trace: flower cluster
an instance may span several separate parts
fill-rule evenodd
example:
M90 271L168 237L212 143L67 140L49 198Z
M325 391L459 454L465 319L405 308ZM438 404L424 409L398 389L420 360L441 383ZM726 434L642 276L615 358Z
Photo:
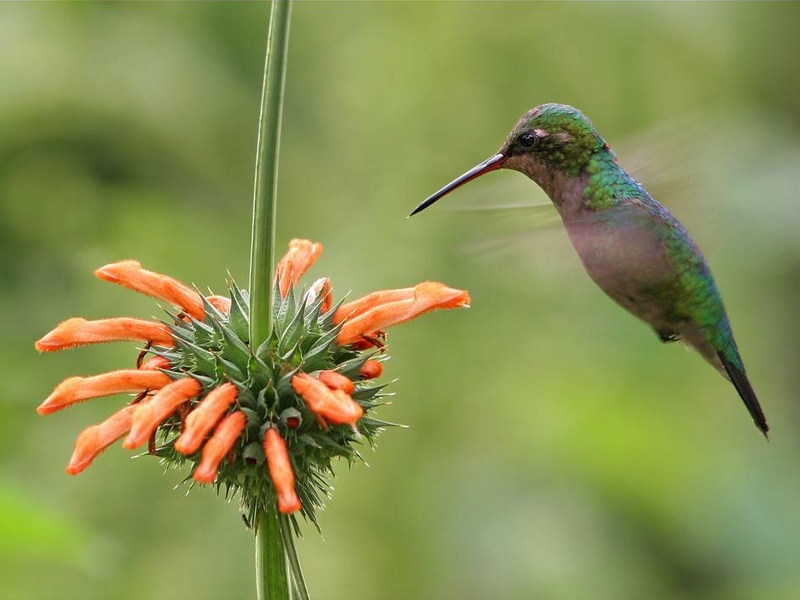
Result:
M46 415L88 399L124 393L134 394L132 401L100 423L87 428L78 437L66 472L75 475L86 469L99 454L123 436L125 449L144 447L170 465L191 464L191 480L242 494L242 503L250 518L275 504L282 513L300 512L316 523L315 514L329 490L333 458L361 458L355 446L363 438L370 443L388 423L371 416L372 409L384 403L381 385L374 382L383 372L385 329L434 309L469 306L468 293L429 281L410 288L375 292L354 301L333 305L330 280L322 277L303 293L297 293L297 282L320 255L323 246L306 240L292 240L288 252L278 264L273 291L273 331L270 338L256 349L249 342L249 297L231 280L227 297L203 294L170 277L146 270L132 260L109 264L95 271L95 276L170 303L180 311L164 322L124 318L93 320L74 318L64 321L35 344L42 353L102 342L137 341L144 345L135 367L87 377L71 377L60 383L37 410Z

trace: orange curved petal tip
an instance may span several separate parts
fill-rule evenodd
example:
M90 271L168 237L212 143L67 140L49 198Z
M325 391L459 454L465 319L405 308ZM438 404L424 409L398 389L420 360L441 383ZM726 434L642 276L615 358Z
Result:
M363 415L363 408L345 392L339 389L331 389L323 382L305 373L300 373L292 378L292 385L294 389L302 398L309 409L326 422L337 424L349 424L354 425Z
M38 414L49 414L88 399L129 392L139 392L149 389L153 390L161 389L172 380L160 370L120 370L89 377L71 377L61 382L50 395L37 409Z
M344 321L342 328L337 336L337 342L341 345L346 345L357 341L366 334L405 322L432 310L469 307L470 298L468 292L448 287L438 282L423 282L414 287L412 293L408 295L408 289L388 291L381 301L381 296L375 296L368 302L356 304L360 301L354 301L355 309L351 313L341 312L347 305L340 308L335 317L340 316Z
M77 475L88 467L99 454L130 430L133 412L138 408L138 405L128 405L101 423L89 427L82 431L76 441L73 453L65 472L71 475Z
M200 463L193 474L193 478L200 483L213 483L220 463L233 447L247 423L247 419L244 413L238 411L232 413L223 419L203 448Z
M198 405L187 415L183 432L173 445L177 451L187 455L195 452L199 449L209 432L215 427L229 407L236 401L238 394L236 386L230 383L224 383L208 393Z
M267 430L264 439L264 449L268 470L276 490L277 494L278 510L285 515L301 509L301 503L295 491L295 478L287 448L285 442L276 429L272 427Z
M329 388L333 390L339 389L348 394L352 394L355 386L352 380L338 372L329 370L325 370L318 373L318 379L322 382Z
M211 295L206 298L209 303L216 309L220 312L225 314L230 313L231 309L231 299L227 297L223 296L215 295Z
M55 351L89 344L122 341L136 341L149 342L156 345L168 347L174 347L174 341L167 327L160 323L130 318L114 318L89 321L82 318L71 318L61 323L54 329L35 343L36 349L41 352Z
M383 372L382 364L378 361L373 359L369 359L359 368L359 373L362 379L372 379L380 377Z
M312 242L305 239L291 239L288 250L278 263L276 270L276 277L278 278L280 293L283 298L287 296L290 286L295 285L303 274L312 266L322 252L323 248L321 244Z
M203 320L205 313L201 295L195 290L175 279L165 275L146 270L136 260L127 260L108 264L94 271L95 276L102 280L121 285L127 288L173 304L196 319Z
M173 381L164 387L153 396L149 402L136 404L137 409L134 413L131 431L122 446L128 449L133 449L147 442L160 424L170 416L184 403L201 393L203 386L195 379L186 377Z

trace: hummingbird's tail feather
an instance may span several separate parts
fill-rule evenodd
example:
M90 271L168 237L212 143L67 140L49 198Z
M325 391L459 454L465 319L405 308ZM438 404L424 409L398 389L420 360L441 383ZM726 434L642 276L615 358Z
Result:
M725 357L724 353L720 351L718 356L725 370L748 410L754 422L765 438L768 438L769 427L757 397L747 377L742 368L738 367Z

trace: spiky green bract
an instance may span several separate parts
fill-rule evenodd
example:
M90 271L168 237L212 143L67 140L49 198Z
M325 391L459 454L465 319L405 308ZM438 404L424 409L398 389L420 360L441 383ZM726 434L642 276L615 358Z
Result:
M508 158L522 154L532 154L548 166L570 176L578 175L587 165L594 154L605 147L604 141L598 133L589 119L578 110L568 105L550 103L541 105L526 112L516 123L500 152ZM520 142L520 136L527 132L534 132L537 137L536 143L531 149Z
M243 510L252 525L263 511L275 511L276 493L265 464L263 441L267 427L276 427L286 443L296 479L296 491L302 503L302 514L317 526L316 514L330 493L334 458L362 459L357 447L365 442L373 446L376 437L389 423L369 416L371 409L384 403L381 385L359 380L359 368L374 353L354 351L336 344L336 335L341 327L332 323L336 307L323 312L323 298L311 303L293 289L282 299L276 285L273 289L273 331L268 341L254 350L249 343L249 297L231 281L229 285L231 308L230 314L221 312L205 302L206 317L201 321L182 315L169 325L176 342L175 349L151 348L151 352L171 361L170 375L177 377L192 376L202 383L205 393L227 381L238 387L238 400L230 410L240 410L247 416L247 425L228 458L220 466L214 485L229 498L240 492ZM348 425L329 425L324 429L291 386L291 378L299 372L313 373L320 370L335 370L355 381L353 399L363 407L366 415L358 422L358 434ZM180 466L189 463L193 472L200 459L200 452L186 457L174 449L174 443L180 433L181 418L176 415L160 425L156 453L168 466ZM292 514L293 527L299 532L297 521ZM202 399L191 400L192 408Z

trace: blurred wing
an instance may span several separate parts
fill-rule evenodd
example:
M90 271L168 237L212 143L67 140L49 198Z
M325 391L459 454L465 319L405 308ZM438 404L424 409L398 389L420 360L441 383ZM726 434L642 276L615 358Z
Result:
M704 141L710 139L711 131L705 132L708 125L703 123L696 117L687 116L680 119L668 122L626 138L617 146L613 146L618 156L618 163L633 177L647 188L651 195L667 206L674 206L690 197L699 180L703 162L702 158L708 155L707 148L703 147Z

